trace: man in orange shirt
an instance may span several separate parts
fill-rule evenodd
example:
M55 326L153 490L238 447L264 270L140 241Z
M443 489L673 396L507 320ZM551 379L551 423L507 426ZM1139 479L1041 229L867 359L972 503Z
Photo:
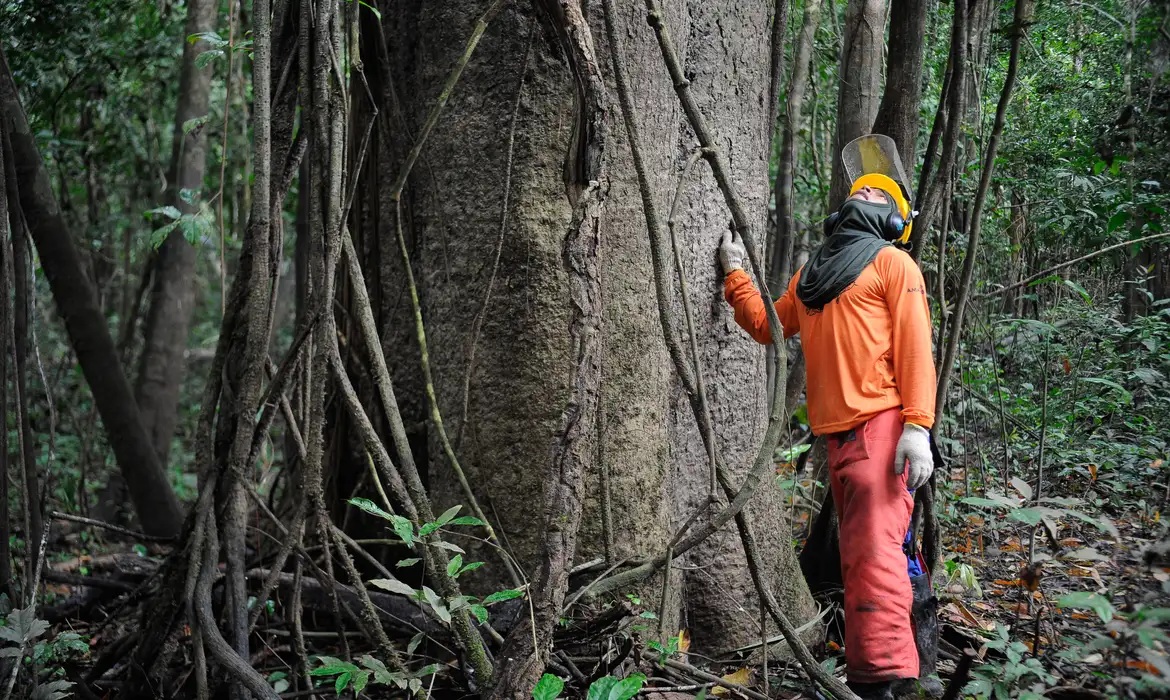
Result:
M827 440L831 489L840 524L840 551L844 585L845 651L849 684L863 698L893 698L894 681L919 678L920 666L911 619L913 598L911 572L919 574L914 583L930 592L929 578L904 550L913 508L912 490L926 484L934 470L929 431L933 423L936 380L931 349L931 323L924 279L914 260L891 241L904 238L911 211L898 183L884 174L867 174L855 179L850 196L826 226L827 240L795 275L775 307L786 337L799 333L806 361L808 413L812 431ZM734 307L736 322L761 344L771 343L764 301L743 268L746 252L738 234L726 233L720 248L726 300ZM923 672L933 672L932 663L924 659Z

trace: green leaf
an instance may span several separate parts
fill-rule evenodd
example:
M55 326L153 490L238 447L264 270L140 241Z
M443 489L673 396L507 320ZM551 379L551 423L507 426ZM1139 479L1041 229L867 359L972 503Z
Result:
M1067 510L1062 513L1093 525L1101 531L1109 534L1116 540L1120 540L1120 534L1117 528L1109 518L1105 515L1091 516L1076 510Z
M476 526L483 526L486 524L477 518L469 516L461 516L450 521L448 524L453 525Z
M195 67L198 69L203 69L213 61L219 59L225 55L224 51L216 49L209 49L199 54L195 59Z
M1107 224L1107 234L1111 234L1127 222L1130 218L1130 213L1125 211L1120 211L1110 217Z
M483 605L488 606L497 603L509 600L523 597L525 592L521 589L508 589L490 594L483 601Z
M387 685L391 683L393 678L394 674L390 672L383 662L369 655L364 655L359 658L359 662L364 668L373 673L373 678L375 683Z
M188 42L194 44L201 40L205 41L212 48L222 49L228 46L229 42L221 37L219 34L213 31L191 34L188 38Z
M185 215L179 220L179 224L187 241L193 245L196 245L204 239L210 238L214 231L214 227L207 210L203 210L198 213Z
M643 674L635 673L624 679L619 679L608 676L597 680L588 688L587 700L629 700L635 696L645 683L646 678Z
M456 554L448 563L446 570L448 575L454 577L458 574L463 562L461 554Z
M149 219L149 215L159 215L174 221L181 219L182 213L178 208L168 205L146 211L146 214Z
M1100 377L1082 377L1083 382L1101 385L1113 389L1121 394L1122 402L1127 404L1132 402L1132 394L1118 383L1108 379Z
M71 682L63 680L56 680L36 686L28 700L64 700L72 695L70 689L74 684Z
M1170 621L1170 608L1144 608L1136 612L1135 619L1142 621L1152 622L1158 624Z
M197 129L201 128L209 122L210 115L205 115L186 120L182 125L182 131L184 135L188 135ZM191 203L190 199L185 201Z
M1050 510L1040 507L1013 509L1009 514L1010 518L1023 522L1030 525L1038 525Z
M1070 279L1065 279L1063 282L1064 285L1079 294L1086 303L1092 305L1092 298L1086 289L1078 283Z
M172 231L178 227L179 223L177 220L155 230L151 234L150 242L152 249L158 249L164 243Z
M419 531L419 538L425 538L439 529L440 525L436 522L427 522L420 526Z
M351 673L359 668L353 664L334 657L322 656L317 658L323 665L310 671L310 676L332 676L343 673Z
M789 463L796 461L798 457L811 449L812 445L809 443L806 443L783 449L777 449L774 455L774 460L777 461Z
M421 561L421 558L408 558L397 561L396 568L403 568L411 566Z
M407 648L407 654L411 656L417 648L425 638L425 632L419 632L409 641Z
M483 566L485 562L479 561L475 562L472 562L463 567L459 572L459 576L466 572L473 571Z
M470 603L476 599L472 596L463 595L453 598L447 599L448 609L453 612L469 607Z
M387 520L391 520L393 516L385 511L372 501L368 499L355 497L348 500L348 503L366 512Z
M489 614L487 608L481 604L472 604L470 607L470 611L481 624L486 624L489 618Z
M441 666L438 664L430 664L411 674L411 678L424 678L436 674L441 670Z
M0 639L4 639L23 646L37 639L49 629L48 623L37 618L34 605L21 609L17 609L8 615L5 625L0 628Z
M442 621L447 623L451 622L451 617L450 612L444 604L442 600L433 590L425 585L421 590L426 601L431 607Z
M461 505L457 505L449 509L439 516L437 522L440 527L445 525L453 520L462 507Z
M1078 609L1090 609L1097 613L1104 624L1111 621L1115 615L1115 609L1110 600L1094 592L1081 591L1066 594L1058 599L1057 603L1059 607Z
M392 521L393 528L398 537L412 549L414 546L414 526L409 520L401 516L392 514L388 517Z
M564 681L558 677L554 675L546 673L539 679L532 692L532 696L533 700L556 700L560 695L564 687Z
M371 672L369 671L362 670L354 673L353 679L354 677L353 689L356 696L362 692L370 680Z
M366 8L372 12L380 24L382 16L379 10L375 6L371 5L363 0L358 0L360 5Z
M455 544L443 541L428 542L432 546L461 554L466 553L462 548Z
M1011 485L1021 494L1025 501L1031 500L1033 493L1031 486L1024 480L1018 477L1013 477L1010 481Z
M416 596L417 590L401 581L396 579L381 578L368 581L370 585L395 593L411 597Z
M339 695L342 693L349 683L352 677L352 672L346 672L339 674L335 681L335 692Z

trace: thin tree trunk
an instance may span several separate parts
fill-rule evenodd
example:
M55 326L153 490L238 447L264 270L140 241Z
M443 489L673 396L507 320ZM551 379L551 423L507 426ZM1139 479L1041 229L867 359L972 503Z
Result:
M874 133L889 135L897 146L905 172L910 176L914 171L922 90L922 77L928 0L892 0L889 34L886 86L873 128Z
M185 367L185 354L191 319L196 304L195 273L196 251L179 227L172 231L158 251L155 263L150 307L144 330L144 342L135 391L142 421L161 463L166 464L177 420L178 401ZM215 29L217 0L188 0L187 17L182 39L184 47L175 122L167 202L185 214L197 214L206 161L207 130L201 126L190 127L187 122L207 116L212 70L196 68L196 58L208 48L206 41L188 42L187 37ZM191 204L181 194L185 191L194 193Z
M941 154L935 175L926 186L928 171L925 165L919 187L919 215L915 220L911 238L912 255L917 261L921 256L925 237L937 209L947 189L945 179L952 171L952 166L964 118L964 109L966 90L967 32L967 14L968 2L964 0L954 0L949 65L949 74L944 87L947 105L945 111L941 108L937 110L931 140L939 129L941 120L946 119L946 125ZM933 148L928 148L927 157L933 157Z
M770 275L769 286L777 290L783 289L793 272L792 260L796 230L794 215L794 179L796 144L796 133L801 119L816 31L820 21L821 0L806 0L801 30L795 47L791 78L788 89L775 189L775 199L777 211L777 226L772 258L769 262Z
M871 132L879 105L881 84L882 53L884 42L884 29L887 5L886 0L849 0L846 12L840 57L837 111L837 125L833 148L829 205L832 210L839 207L847 195L850 185L845 174L840 155L841 149L851 140Z
M0 50L0 110L11 141L20 195L20 204L67 332L93 396L144 531L151 535L172 536L177 534L182 522L182 510L141 421L140 416L104 317L97 305L96 293L82 266L81 260L63 220L26 119L6 59Z
M9 507L9 472L8 429L0 431L0 591L6 594L10 600L18 600L12 573L11 546L11 523ZM12 166L6 146L8 140L4 134L0 133L0 266L10 264L10 243L12 232L17 224L13 218L18 215L19 202L15 192L16 184L13 180ZM7 425L8 405L8 381L9 357L8 336L7 332L0 334L0 414ZM9 328L9 297L6 292L0 303L0 329ZM1 133L6 127L0 124Z
M1032 0L1017 0L1014 18L1009 62L1004 84L997 106L995 118L984 159L983 169L969 220L970 230L965 254L964 267L958 289L945 355L940 367L936 397L936 416L941 416L944 410L950 376L957 355L962 333L965 307L971 291L975 265L978 257L982 219L981 212L988 190L1000 139L1018 71L1020 47L1032 17Z
M25 535L29 564L37 563L41 554L38 549L44 522L40 474L37 468L32 430L29 415L29 402L27 382L31 337L30 319L32 302L31 259L27 230L23 223L13 228L11 246L12 255L6 282L12 284L14 297L11 336L14 347L13 399L16 411L17 439L23 469L28 528ZM25 575L30 583L39 573L30 566ZM29 595L36 595L30 589Z

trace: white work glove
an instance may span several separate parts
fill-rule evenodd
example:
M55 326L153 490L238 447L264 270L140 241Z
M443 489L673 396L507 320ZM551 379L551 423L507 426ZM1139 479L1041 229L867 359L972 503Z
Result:
M748 255L740 235L736 232L729 230L724 232L719 251L719 257L725 275L729 274L735 269L744 269L744 261Z
M909 472L907 476L907 488L915 489L927 483L933 471L933 458L930 448L930 433L926 428L906 421L903 431L896 448L894 472L899 475L905 470L907 461L909 465Z

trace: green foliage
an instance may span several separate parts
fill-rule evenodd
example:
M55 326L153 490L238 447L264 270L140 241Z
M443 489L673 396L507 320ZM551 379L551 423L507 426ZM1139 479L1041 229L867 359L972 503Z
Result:
M533 700L556 700L560 695L564 686L564 681L556 676L545 673L539 680L533 690L532 695Z
M348 689L352 690L355 697L359 697L369 684L379 685L416 693L423 687L423 681L439 672L441 668L439 664L432 664L410 673L389 670L383 662L369 655L362 655L356 664L328 656L317 656L317 662L321 665L310 671L310 676L315 678L330 679L335 693L339 695Z
M1038 700L1043 697L1044 687L1055 682L1055 677L1044 669L1039 660L1032 656L1025 657L1029 650L1022 642L1012 640L1006 627L998 624L995 638L985 641L987 647L1002 653L1007 659L1001 664L982 664L972 670L973 679L964 687L963 692L978 697L989 697L1001 700L1016 698L1023 700Z
M79 635L72 632L62 632L49 639L42 638L49 630L49 624L36 616L35 605L10 611L0 629L0 641L11 645L0 646L0 659L10 659L15 663L30 662L35 676L29 697L39 700L63 700L72 695L70 689L74 684L61 678L64 663L74 661L89 654L89 644Z
M646 678L643 674L635 673L625 678L620 678L608 676L595 680L589 687L587 691L586 700L630 700L635 697L645 684ZM564 688L564 681L556 676L546 673L538 681L532 692L532 700L557 700Z
M645 676L639 673L635 673L622 679L609 676L598 679L591 684L587 692L586 700L630 700L641 690L646 680Z
M1110 600L1103 595L1093 592L1079 591L1065 594L1058 599L1057 603L1059 607L1078 609L1091 609L1098 615L1103 623L1107 623L1112 620L1116 612Z

